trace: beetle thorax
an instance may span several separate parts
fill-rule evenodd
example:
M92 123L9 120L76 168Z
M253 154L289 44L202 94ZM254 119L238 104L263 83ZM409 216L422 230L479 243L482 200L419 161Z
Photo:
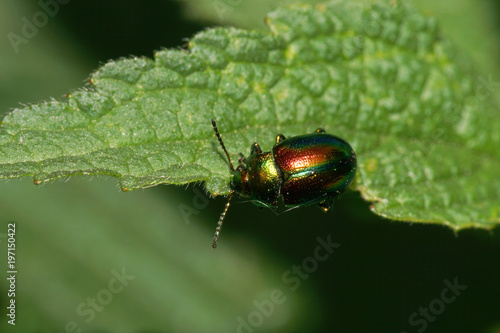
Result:
M243 165L243 164L238 166L234 172L233 177L230 184L231 189L233 190L241 196L248 197L250 197L250 191L248 179L248 172L246 165Z
M239 165L234 174L231 186L235 192L243 196L251 198L256 205L263 206L276 206L278 198L280 194L281 181L279 172L271 152L263 152L261 153L252 153L243 163Z

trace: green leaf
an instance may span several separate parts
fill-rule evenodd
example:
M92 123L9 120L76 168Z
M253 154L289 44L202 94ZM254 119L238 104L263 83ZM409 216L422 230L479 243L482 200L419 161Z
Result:
M491 14L494 9L489 1L481 2L473 0L413 0L412 2L425 13L430 13L434 16L439 18L440 25L449 38L465 49L481 68L491 72L496 66L496 57L492 56L492 52L498 54L500 43L497 37L497 24L495 16ZM294 0L256 0L252 1L234 0L177 0L185 5L185 14L193 19L201 20L219 25L231 25L243 28L264 28L265 23L262 18L270 11L281 5L294 3ZM322 0L302 0L301 2L317 5ZM350 0L349 3L366 3L366 0Z
M440 32L435 19L423 16L406 3L391 6L376 4L362 6L336 2L318 6L300 5L277 9L266 18L271 31L251 31L229 28L211 29L198 34L189 42L189 50L165 50L157 53L154 60L135 58L110 62L91 76L91 89L71 93L66 102L53 101L16 110L4 119L0 139L0 178L33 176L36 183L60 177L81 174L105 174L119 177L122 189L127 190L160 184L181 184L204 181L211 194L228 194L230 174L211 127L210 119L215 118L233 160L237 160L239 151L247 154L251 143L258 141L264 149L270 150L277 132L290 136L311 132L319 126L351 142L358 155L359 171L355 186L366 200L374 201L373 211L392 219L441 223L457 229L473 226L490 227L499 221L500 188L498 184L500 125L492 95L498 85L489 76L479 76L471 70L469 60L460 54Z

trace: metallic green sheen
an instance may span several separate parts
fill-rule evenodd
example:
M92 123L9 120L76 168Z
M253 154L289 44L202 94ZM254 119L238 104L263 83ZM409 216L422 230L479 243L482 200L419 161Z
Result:
M241 168L239 173L237 168L234 176L232 186L235 191L242 196L252 198L257 206L277 206L280 192L280 177L273 158L271 152L259 153L253 152L246 161L246 167ZM248 174L243 178L238 173Z

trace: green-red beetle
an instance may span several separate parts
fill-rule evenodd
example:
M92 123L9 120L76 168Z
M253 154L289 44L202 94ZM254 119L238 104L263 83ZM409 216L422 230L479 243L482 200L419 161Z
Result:
M263 152L257 141L252 145L249 157L245 158L240 152L239 166L234 168L216 125L212 118L212 125L221 146L227 157L233 177L230 183L231 192L224 210L219 219L214 238L212 247L216 248L221 228L232 198L235 192L243 197L251 198L257 206L277 207L280 196L287 207L296 207L317 205L325 212L331 209L335 198L346 190L354 179L357 166L357 161L355 153L351 146L344 140L332 135L327 134L319 127L314 133L286 138L281 133L277 135L275 144L271 152Z

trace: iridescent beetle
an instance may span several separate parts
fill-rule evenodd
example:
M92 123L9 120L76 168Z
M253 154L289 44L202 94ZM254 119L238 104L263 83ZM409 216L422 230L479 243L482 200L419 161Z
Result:
M354 180L357 164L355 152L347 142L335 136L327 134L319 127L314 133L287 138L281 134L277 135L275 144L270 152L263 152L257 141L252 145L249 157L245 158L240 152L239 165L235 170L215 123L212 118L213 128L221 146L227 157L233 177L229 185L231 190L224 210L221 215L217 225L212 247L216 248L221 228L232 198L235 192L243 197L251 198L256 206L277 207L280 195L286 207L297 207L317 205L325 212L331 209L335 197L344 192Z

